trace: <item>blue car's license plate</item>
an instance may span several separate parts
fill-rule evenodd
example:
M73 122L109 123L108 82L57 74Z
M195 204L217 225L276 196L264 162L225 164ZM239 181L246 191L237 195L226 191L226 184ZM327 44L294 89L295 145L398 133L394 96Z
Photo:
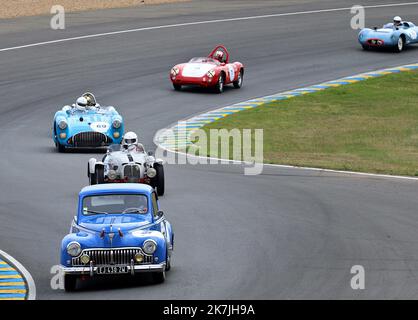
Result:
M99 266L97 269L97 273L100 274L121 274L126 273L128 272L128 268L125 266Z

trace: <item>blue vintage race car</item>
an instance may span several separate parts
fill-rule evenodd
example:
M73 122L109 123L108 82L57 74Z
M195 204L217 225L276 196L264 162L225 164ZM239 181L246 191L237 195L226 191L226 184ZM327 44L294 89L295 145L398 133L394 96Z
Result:
M98 148L120 143L124 133L124 124L122 116L116 111L114 107L103 107L96 103L94 96L90 93L86 93L76 101L78 102L71 106L65 106L55 114L53 124L53 129L52 133L54 142L56 147L59 152L64 152L66 148ZM84 97L92 97L89 99Z
M368 50L372 48L388 48L392 49L397 52L400 52L404 50L406 45L418 43L418 28L411 22L402 22L401 26L396 26L392 23L387 24L380 28L368 29L370 28L365 28L361 30L358 37L359 41L363 48L363 49Z
M62 239L61 252L61 266L64 276L64 286L66 291L76 290L76 280L82 275L89 277L104 275L127 274L133 276L140 272L150 272L155 283L162 283L165 279L165 272L171 268L171 254L173 249L174 237L171 225L159 209L158 196L153 188L144 184L130 184L105 184L85 187L79 194L78 211L72 223L70 233Z

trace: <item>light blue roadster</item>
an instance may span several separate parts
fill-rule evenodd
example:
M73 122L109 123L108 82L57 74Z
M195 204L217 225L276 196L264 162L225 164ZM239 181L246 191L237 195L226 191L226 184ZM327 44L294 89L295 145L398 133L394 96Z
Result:
M392 49L396 52L400 52L404 50L406 46L411 44L418 43L418 27L411 22L402 22L398 25L391 23L387 24L380 28L376 28L372 29L366 28L362 29L359 34L358 39L364 50L368 50L372 48L388 48Z
M65 106L55 114L53 124L53 139L56 147L59 152L64 152L66 148L98 148L120 143L124 132L124 125L122 116L118 113L114 107L104 107L97 104L94 96L90 93L86 93L77 100L76 104L69 106Z
M85 187L79 194L78 211L72 223L70 233L62 239L61 252L61 268L64 275L64 287L66 291L76 290L77 280L80 276L87 278L95 276L124 274L133 276L140 272L150 272L155 283L162 283L165 279L165 272L171 268L171 254L173 249L174 237L171 225L166 219L159 207L157 195L153 188L144 184L131 184L105 184Z

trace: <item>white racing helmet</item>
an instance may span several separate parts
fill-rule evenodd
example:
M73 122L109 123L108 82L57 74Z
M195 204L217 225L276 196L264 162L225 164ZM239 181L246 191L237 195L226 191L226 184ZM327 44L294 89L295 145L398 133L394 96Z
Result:
M123 136L122 143L123 147L128 148L129 146L136 145L138 142L138 138L136 133L132 132L128 132Z
M83 94L82 97L86 98L87 102L87 106L92 107L96 106L97 104L95 96L90 92L87 92Z
M395 16L393 19L394 25L400 25L402 22L402 18L399 16Z
M75 105L76 109L81 111L85 111L88 103L86 98L84 97L79 97L77 100Z

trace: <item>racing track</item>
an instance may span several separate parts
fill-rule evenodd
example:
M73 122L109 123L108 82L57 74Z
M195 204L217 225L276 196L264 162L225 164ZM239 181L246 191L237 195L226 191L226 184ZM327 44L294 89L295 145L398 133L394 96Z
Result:
M102 104L115 104L125 117L128 129L137 131L149 148L153 148L152 139L156 130L198 112L268 94L380 68L417 62L418 47L400 54L363 52L356 41L356 32L349 28L349 10L152 30L55 44L0 53L0 150L0 247L20 261L31 273L37 285L37 299L137 299L206 298L210 299L347 298L418 298L418 292L417 183L408 181L321 173L295 169L267 168L261 176L243 176L240 166L170 166L166 168L167 193L160 201L176 232L174 266L164 285L150 285L146 277L135 283L122 279L83 284L84 290L70 294L50 289L50 267L59 262L59 245L75 212L77 191L86 184L86 163L91 154L81 153L56 154L49 133L53 114L59 106L69 103L85 90L92 90ZM71 14L67 15L67 31L49 31L49 16L0 21L0 48L75 36L174 23L351 6L351 1L236 1L196 1L191 4L167 5L165 13L158 7ZM231 56L247 65L244 87L240 90L228 89L222 96L199 90L178 93L173 91L167 77L171 65L190 57L205 54L217 43L225 43L231 50ZM367 25L381 24L395 14L418 22L417 6L367 9ZM366 291L353 291L350 287L350 268L357 263L366 268ZM366 4L386 3L372 0Z

